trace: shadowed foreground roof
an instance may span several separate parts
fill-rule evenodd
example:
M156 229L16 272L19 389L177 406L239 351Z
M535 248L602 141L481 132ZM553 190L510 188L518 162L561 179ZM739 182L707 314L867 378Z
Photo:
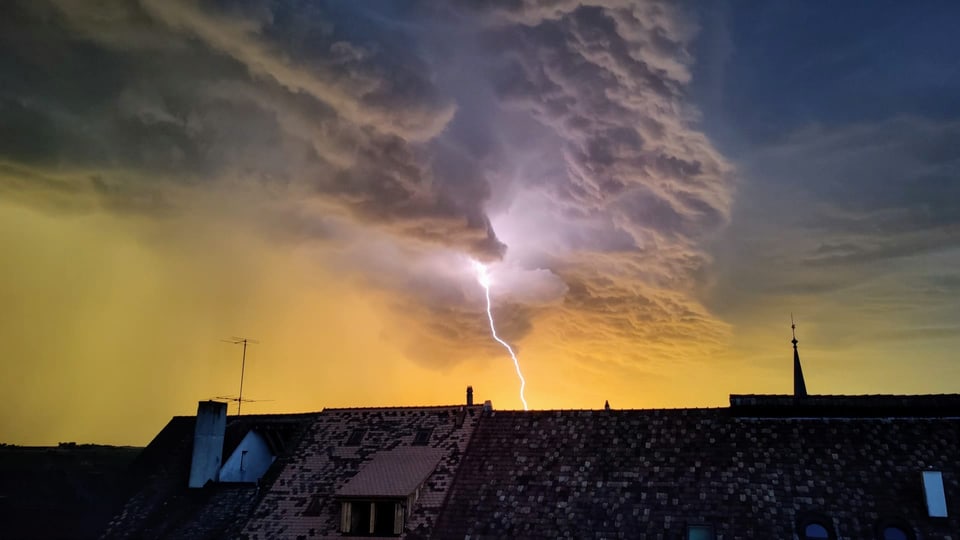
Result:
M433 538L614 538L623 535L653 539L682 537L688 524L709 523L721 538L792 538L799 519L811 514L825 516L843 538L874 538L878 522L896 516L935 537L945 538L960 529L956 513L946 519L928 518L919 477L924 469L943 470L948 499L960 495L955 466L960 460L960 420L939 418L773 418L739 417L727 409L681 409L675 410L495 412L480 421L433 533Z
M191 490L187 486L190 468L196 417L173 417L131 465L130 473L139 487L120 512L109 524L103 539L127 539L176 538L182 540L201 540L236 537L262 494L256 486L221 484ZM269 486L276 474L286 463L289 452L300 435L319 413L254 415L227 418L224 440L223 461L227 458L251 429L264 434L272 450L278 451L278 459L260 482L261 486Z

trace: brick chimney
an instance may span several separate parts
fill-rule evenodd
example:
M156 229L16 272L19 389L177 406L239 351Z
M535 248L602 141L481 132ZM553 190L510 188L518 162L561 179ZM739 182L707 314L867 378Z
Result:
M467 386L466 393L466 400L467 406L472 406L473 404L473 390L472 386Z
M188 487L193 488L201 488L209 481L217 482L219 478L219 473L222 463L222 456L226 421L227 403L213 401L201 401L198 405L191 466Z

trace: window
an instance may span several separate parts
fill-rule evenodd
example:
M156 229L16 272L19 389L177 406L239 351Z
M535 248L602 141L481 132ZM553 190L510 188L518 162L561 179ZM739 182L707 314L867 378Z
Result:
M922 471L922 477L928 513L929 517L948 517L944 493L944 487L941 471Z
M366 430L362 429L353 430L346 442L344 446L360 446Z
M809 523L804 528L804 538L811 539L822 539L826 540L829 539L829 533L827 528L823 525L819 523Z
M412 444L416 446L424 446L428 445L433 430L432 429L418 429Z
M915 540L916 536L913 532L913 530L909 523L902 519L896 518L894 519L885 519L878 524L876 538L879 540Z
M387 500L389 501L341 501L341 532L346 535L353 536L399 536L403 531L404 512L403 505L400 501Z
M888 526L884 528L883 527L881 539L884 540L909 540L911 538L905 530L899 527L895 526Z
M686 540L715 540L715 534L712 526L708 525L691 525L687 527L687 533Z
M303 513L303 516L319 516L321 509L320 499L319 495L313 495Z
M836 540L836 535L828 518L818 515L814 515L799 520L797 532L800 540Z

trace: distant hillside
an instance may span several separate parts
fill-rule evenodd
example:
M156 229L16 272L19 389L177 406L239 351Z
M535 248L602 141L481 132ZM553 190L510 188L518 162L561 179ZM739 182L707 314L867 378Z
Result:
M58 539L97 538L115 512L121 508L127 493L125 474L129 466L140 452L141 448L62 443L57 447L28 447L0 445L0 539Z

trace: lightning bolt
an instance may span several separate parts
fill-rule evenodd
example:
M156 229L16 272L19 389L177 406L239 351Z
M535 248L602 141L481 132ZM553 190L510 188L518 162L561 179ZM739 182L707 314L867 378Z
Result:
M486 310L493 339L503 346L509 353L513 361L520 384L519 396L525 411L529 410L527 402L524 396L525 380L522 374L518 358L511 346L497 335L491 308L491 302L490 291L491 281L486 266L476 261L471 261L477 274L477 279L480 285L484 288L486 301Z

